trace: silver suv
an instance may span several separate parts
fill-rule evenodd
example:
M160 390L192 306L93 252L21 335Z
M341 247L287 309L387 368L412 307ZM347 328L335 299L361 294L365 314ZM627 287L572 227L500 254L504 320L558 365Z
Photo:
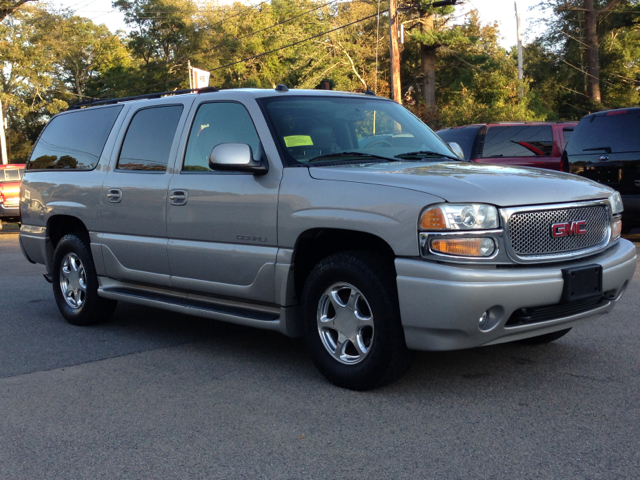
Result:
M73 325L88 325L108 320L119 300L306 337L307 348L321 373L338 386L361 390L378 387L399 378L410 365L411 350L453 350L514 341L538 344L556 340L586 318L611 311L632 277L636 266L636 249L620 237L622 204L616 191L584 178L548 170L472 164L462 160L416 117L394 102L373 96L319 91L296 91L280 86L274 90L232 90L103 101L57 115L49 123L36 144L22 182L20 243L28 261L45 264L60 313Z

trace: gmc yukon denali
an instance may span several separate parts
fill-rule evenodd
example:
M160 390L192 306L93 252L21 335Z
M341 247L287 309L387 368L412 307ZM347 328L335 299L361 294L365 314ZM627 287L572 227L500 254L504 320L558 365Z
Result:
M409 367L413 350L454 350L511 342L542 344L557 339L587 318L612 311L636 269L636 248L620 237L622 204L618 192L583 177L541 169L475 164L459 159L428 127L397 103L368 94L291 90L279 85L275 90L248 89L160 94L83 104L50 119L34 148L21 185L21 246L28 261L44 264L57 306L66 320L75 325L91 325L110 318L118 300L280 332L289 336L302 336L319 371L335 385L358 390L373 389L399 378Z

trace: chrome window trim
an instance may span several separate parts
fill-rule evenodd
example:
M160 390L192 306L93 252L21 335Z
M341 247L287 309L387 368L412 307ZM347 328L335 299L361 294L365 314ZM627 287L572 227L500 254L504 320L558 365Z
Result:
M500 213L504 227L504 241L506 253L513 262L520 264L525 264L555 262L562 261L568 259L577 259L585 257L601 251L608 247L611 241L611 220L612 216L611 209L608 199L601 200L542 205L501 208ZM586 207L595 207L598 206L606 206L610 220L606 228L606 234L604 240L596 245L585 249L544 255L519 256L513 250L509 230L509 221L513 215L519 213L566 209Z

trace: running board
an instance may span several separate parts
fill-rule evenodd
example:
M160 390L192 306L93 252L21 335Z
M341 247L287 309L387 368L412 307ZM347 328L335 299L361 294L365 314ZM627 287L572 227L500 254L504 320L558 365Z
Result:
M105 298L138 304L190 315L224 321L241 325L276 331L292 337L301 335L300 322L296 321L298 309L248 304L241 302L210 297L191 293L174 292L152 287L124 283L105 277L99 277L98 295Z

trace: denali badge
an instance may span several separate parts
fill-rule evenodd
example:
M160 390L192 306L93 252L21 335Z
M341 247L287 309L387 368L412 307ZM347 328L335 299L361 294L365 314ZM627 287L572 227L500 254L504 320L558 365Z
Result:
M553 224L551 227L551 232L553 237L563 237L567 236L585 234L587 233L586 226L586 221L582 220L578 221L559 223Z

